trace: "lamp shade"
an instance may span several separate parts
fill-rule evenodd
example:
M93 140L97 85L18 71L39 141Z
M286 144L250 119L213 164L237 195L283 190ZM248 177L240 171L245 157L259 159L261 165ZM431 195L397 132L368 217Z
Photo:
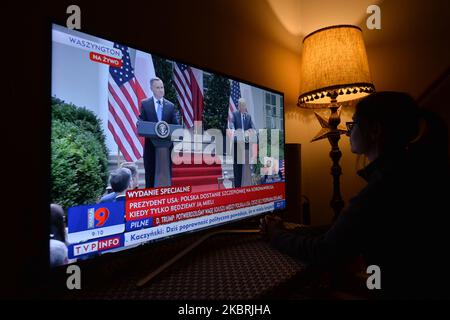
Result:
M303 41L303 48L301 66L301 83L299 101L299 105L310 104L322 104L330 102L330 96L333 91L338 92L337 101L341 102L360 98L373 92L375 88L372 82L364 43L362 35L361 29L355 26L349 25L338 25L324 28L316 31L306 36Z

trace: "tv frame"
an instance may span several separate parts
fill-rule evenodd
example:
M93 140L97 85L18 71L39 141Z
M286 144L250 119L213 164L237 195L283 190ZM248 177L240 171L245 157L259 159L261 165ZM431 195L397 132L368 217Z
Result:
M50 266L48 237L50 224L49 217L49 210L45 213L48 221L45 236L47 239L47 266L46 271L52 283L52 277L62 281L68 276L65 272L68 266L73 265L78 265L89 272L98 273L102 273L96 270L100 265L120 264L119 261L126 260L160 246L164 245L168 245L176 239L183 238L196 238L215 231L226 228L228 230L234 228L240 229L254 227L263 215L280 213L286 210L287 202L284 198L286 204L284 209L276 209L266 213L262 213L255 216L246 217L197 229L184 232L158 239L151 240L140 245L120 251L108 254L105 254L92 258L54 267ZM107 40L120 43L134 49L157 56L164 59L179 63L185 64L192 67L252 86L281 96L283 109L283 152L286 157L286 126L285 103L285 97L283 92L242 79L211 68L200 66L175 57L174 56L160 53L156 50L150 50L134 44L131 40L123 41L118 38L111 40L109 36L102 33L92 33L84 29L76 31ZM67 27L52 19L48 21L48 48L49 52L48 59L48 83L47 100L48 106L51 106L52 88L52 45L53 47L52 35L53 25L66 28ZM48 110L48 123L47 127L48 137L48 155L47 176L51 177L51 130L52 112L50 107ZM49 208L51 203L50 198L51 187L48 183L47 196L47 208ZM286 189L288 177L285 175L284 183Z

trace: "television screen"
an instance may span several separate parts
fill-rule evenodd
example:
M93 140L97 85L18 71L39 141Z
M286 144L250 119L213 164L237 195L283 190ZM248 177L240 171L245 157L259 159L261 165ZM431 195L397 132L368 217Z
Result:
M179 235L218 226L285 208L284 117L283 94L223 75L132 48L124 44L115 42L53 24L52 33L51 107L52 111L51 148L51 201L50 266L57 266L97 257L166 239Z

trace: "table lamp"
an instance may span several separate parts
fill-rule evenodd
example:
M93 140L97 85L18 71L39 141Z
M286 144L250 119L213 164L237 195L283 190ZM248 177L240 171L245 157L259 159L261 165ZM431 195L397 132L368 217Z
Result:
M308 108L329 108L331 112L328 120L316 113L315 114L322 128L318 134L313 138L311 142L327 138L332 146L330 154L333 164L331 168L331 173L333 177L333 195L330 204L334 212L334 219L338 216L344 205L341 195L339 179L342 171L339 162L342 155L338 145L341 134L346 133L345 128L339 128L340 120L340 107L339 103L361 98L375 91L370 74L366 52L360 27L349 25L338 25L320 29L311 33L304 38L300 73L301 79L300 93L297 106Z

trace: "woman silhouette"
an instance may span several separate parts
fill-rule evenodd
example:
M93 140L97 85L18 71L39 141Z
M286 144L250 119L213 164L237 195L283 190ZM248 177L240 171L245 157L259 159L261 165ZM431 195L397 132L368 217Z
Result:
M450 226L448 216L449 176L448 145L446 127L435 115L420 109L409 95L396 92L378 92L364 98L357 104L352 121L347 123L352 153L366 157L369 163L358 173L368 184L355 196L330 228L325 232L318 235L313 234L310 228L302 228L295 234L284 229L280 218L268 216L261 220L260 230L278 249L312 264L333 268L350 258L362 255L366 264L379 266L381 273L381 290L376 290L376 297L387 298L435 298L447 296L448 270L446 263L448 252L447 230Z

